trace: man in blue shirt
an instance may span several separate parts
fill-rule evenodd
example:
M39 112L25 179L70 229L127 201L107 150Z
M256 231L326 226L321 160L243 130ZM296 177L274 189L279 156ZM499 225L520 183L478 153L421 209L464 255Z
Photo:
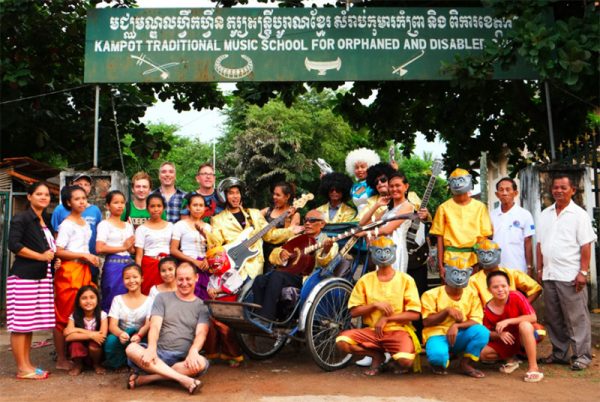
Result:
M100 209L94 205L88 204L82 216L90 226L92 233L89 244L89 249L91 254L96 254L96 240L97 226L102 219L102 215ZM60 225L70 213L62 204L59 204L52 213L51 222L53 229L57 232ZM92 187L92 177L85 173L83 174L78 174L71 183L71 185L76 185L82 188L89 197ZM98 267L91 266L92 279L94 283L98 284L98 279L99 271Z

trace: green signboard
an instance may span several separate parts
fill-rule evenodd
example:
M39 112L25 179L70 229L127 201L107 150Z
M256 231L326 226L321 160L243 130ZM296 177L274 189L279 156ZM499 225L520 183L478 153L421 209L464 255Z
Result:
M85 82L192 82L271 81L438 80L450 79L441 72L442 63L453 61L456 55L465 56L481 52L490 41L502 40L512 25L513 20L493 17L492 10L484 8L353 8L276 8L144 9L94 9L88 13L85 61ZM496 69L494 79L532 79L537 77L532 69L522 63L507 71Z

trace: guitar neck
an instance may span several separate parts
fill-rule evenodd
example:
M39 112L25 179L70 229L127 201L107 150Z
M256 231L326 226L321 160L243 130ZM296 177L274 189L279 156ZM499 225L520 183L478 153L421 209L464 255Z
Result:
M423 195L421 204L421 208L423 208L427 206L435 184L436 178L433 174L429 180L425 193Z
M249 247L253 245L256 241L264 236L269 230L277 225L286 219L289 214L289 210L288 210L282 214L276 218L275 218L263 228L242 243L245 247Z
M383 225L389 222L394 220L405 219L413 219L416 214L403 214L384 219L361 226L352 229L332 238L328 238L328 240L332 240L336 242L345 238L350 237L359 232L366 231L370 230ZM310 253L318 249L323 247L324 242L319 242L311 246L306 247L303 251L306 254Z

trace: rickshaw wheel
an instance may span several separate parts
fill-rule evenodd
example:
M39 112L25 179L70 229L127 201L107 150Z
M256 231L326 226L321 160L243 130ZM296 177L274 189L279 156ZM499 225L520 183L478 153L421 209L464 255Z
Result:
M260 333L244 333L236 332L237 339L242 350L251 358L255 360L265 360L275 355L285 346L287 338L285 335L272 335ZM237 301L246 302L252 302L253 300L252 288L249 286L245 286L239 296Z
M353 288L348 284L342 281L329 283L320 290L308 312L307 317L305 336L307 345L315 363L325 371L331 371L345 367L350 362L352 355L341 352L336 346L336 338L341 331L352 328L352 319L347 304Z

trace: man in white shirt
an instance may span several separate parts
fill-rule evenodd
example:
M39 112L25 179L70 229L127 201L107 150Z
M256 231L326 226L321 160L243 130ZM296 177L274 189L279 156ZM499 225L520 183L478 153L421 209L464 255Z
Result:
M499 180L496 185L496 195L500 201L500 206L491 211L490 216L493 227L493 241L499 245L501 249L501 266L526 272L528 275L533 276L533 248L532 237L535 233L535 227L533 218L530 212L515 204L515 200L518 195L516 182L512 178L506 177Z
M572 197L577 192L572 179L563 173L553 178L551 192L555 202L541 213L539 225L537 251L537 275L543 282L545 307L545 319L552 346L552 354L540 361L544 364L571 364L571 370L582 370L587 368L591 362L592 355L591 344L591 323L588 308L587 278L589 274L592 244L596 239L590 218L584 210L573 202ZM573 355L568 355L570 347Z

